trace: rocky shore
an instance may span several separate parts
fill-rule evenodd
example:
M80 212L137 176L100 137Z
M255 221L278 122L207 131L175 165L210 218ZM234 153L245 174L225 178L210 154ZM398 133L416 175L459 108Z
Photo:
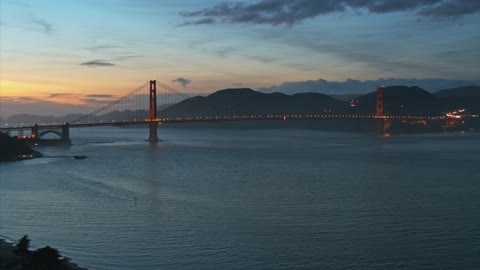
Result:
M27 257L15 254L15 244L9 243L2 239L0 239L0 270L10 270L37 269L36 266L32 268L28 266L25 269L25 262L27 261ZM89 270L86 268L80 267L77 265L66 260L62 262L60 268L56 268L54 269L73 270ZM46 247L52 250L50 247ZM32 251L33 254L36 251ZM39 269L45 269L40 267Z
M2 150L0 153L0 162L5 162L16 161L40 157L43 156L39 152L34 150L28 146L23 142L11 137L4 133L0 133L0 149Z

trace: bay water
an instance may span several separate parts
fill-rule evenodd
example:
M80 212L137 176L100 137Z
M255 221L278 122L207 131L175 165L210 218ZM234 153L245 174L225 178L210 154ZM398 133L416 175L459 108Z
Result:
M74 145L70 147L46 147L38 149L47 157L19 162L0 164L0 237L15 240L28 233L34 246L54 246L74 262L93 270L135 269L140 270L169 269L463 269L480 269L480 133L452 133L401 135L380 138L367 134L331 132L303 129L167 128L159 129L160 143L152 146L146 142L146 128L103 128L71 129L71 135ZM87 159L75 160L72 155L88 155Z

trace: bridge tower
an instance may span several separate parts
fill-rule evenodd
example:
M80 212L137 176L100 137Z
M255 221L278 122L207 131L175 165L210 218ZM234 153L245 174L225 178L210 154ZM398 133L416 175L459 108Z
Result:
M69 129L70 129L70 124L66 122L63 122L61 128L61 140L62 142L67 144L71 144Z
M384 86L381 86L377 88L376 110L377 122L377 134L384 134L385 130L385 119L383 118L384 114Z
M35 139L35 138L39 138L39 133L38 124L32 124L31 129L31 137Z
M152 144L159 142L159 139L157 135L158 120L157 119L157 99L156 97L157 93L156 84L156 80L152 80L150 81L149 102L149 136L148 141Z

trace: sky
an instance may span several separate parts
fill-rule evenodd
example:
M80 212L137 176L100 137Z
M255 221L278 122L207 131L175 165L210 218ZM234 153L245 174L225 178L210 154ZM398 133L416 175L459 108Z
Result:
M248 87L267 91L286 84L316 81L337 83L385 78L406 79L438 79L466 84L480 80L480 1L474 0L249 0L230 2L211 0L30 0L0 0L0 117L18 113L34 113L42 115L55 115L89 111L101 101L119 97L153 78L184 93L210 93L216 90L235 87ZM345 94L349 89L337 89L338 94Z

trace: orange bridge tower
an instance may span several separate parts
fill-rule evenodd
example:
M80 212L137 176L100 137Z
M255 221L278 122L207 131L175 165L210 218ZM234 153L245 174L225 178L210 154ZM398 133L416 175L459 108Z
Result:
M378 86L377 91L376 107L377 125L377 134L381 134L380 135L384 134L385 130L384 108L384 87L383 85L379 87Z
M150 81L149 102L149 136L148 141L152 144L159 142L159 139L157 135L157 131L159 120L158 122L157 113L157 95L156 80L152 80Z

